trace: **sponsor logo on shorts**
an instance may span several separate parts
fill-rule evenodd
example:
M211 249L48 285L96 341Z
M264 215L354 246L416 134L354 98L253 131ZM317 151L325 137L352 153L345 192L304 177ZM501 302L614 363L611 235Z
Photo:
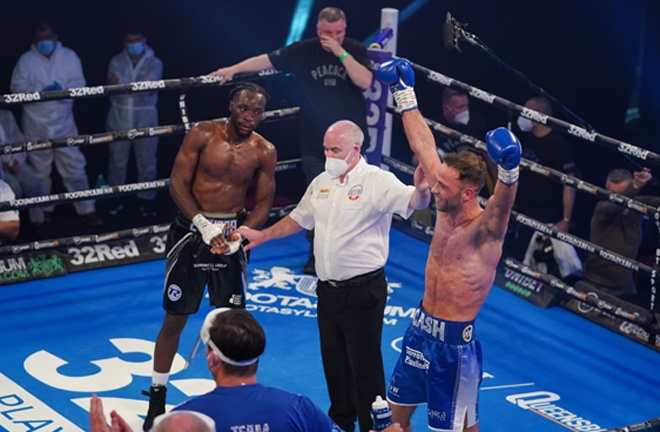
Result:
M468 343L472 340L473 330L473 325L470 324L463 329L462 334L462 338L464 342Z
M168 287L167 292L168 297L170 301L174 302L178 301L181 297L182 296L182 292L181 288L177 285L173 284Z
M409 347L405 347L406 349L405 358L404 363L412 367L423 370L428 370L430 366L430 361L426 360L422 352L413 349Z
M447 415L446 412L441 412L436 410L428 409L427 410L427 414L429 419L433 419L437 420L442 421L446 420Z
M231 304L238 306L240 306L242 303L243 296L238 294L233 294L230 299L229 302Z

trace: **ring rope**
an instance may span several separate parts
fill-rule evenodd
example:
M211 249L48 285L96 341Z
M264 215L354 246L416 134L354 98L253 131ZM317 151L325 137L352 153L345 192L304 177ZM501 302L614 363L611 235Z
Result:
M170 178L144 182L113 186L109 186L98 188L33 197L16 199L8 201L0 201L0 211L19 210L35 206L46 205L52 205L84 200L89 199L97 199L101 197L107 198L111 197L127 195L150 190L161 190L169 187ZM300 165L301 158L277 161L275 172L280 172L293 169Z
M93 234L41 240L17 245L0 246L0 257L30 252L41 251L71 246L80 246L92 244L101 244L111 241L126 239L131 239L156 234L166 233L171 225L168 223L135 228L99 234ZM269 214L269 218L280 218L286 216L294 209L297 204L292 204L284 206L272 208Z
M194 87L206 87L217 86L222 78L217 76L203 75L203 76L147 81L139 81L127 83L73 88L51 91L42 91L26 93L12 93L0 95L0 106L7 106L38 102L68 99L82 99L112 95L158 91L166 89L186 89ZM255 73L236 74L233 79L221 85L228 85L238 81L247 80L282 73L272 68Z
M567 295L591 306L620 318L629 322L635 323L650 333L658 334L658 330L653 328L657 321L652 313L642 314L637 311L631 313L614 304L610 303L604 299L600 298L593 298L576 289L572 286L565 283L560 279L547 273L541 272L512 258L507 257L503 261L506 266L521 273L546 283Z
M609 429L603 432L649 432L658 431L660 427L660 417L656 417L645 421L632 424L626 426Z
M186 132L185 125L181 124L175 124L135 129L125 131L107 132L94 134L73 136L50 139L44 139L19 143L11 143L0 146L0 153L5 155L22 152L27 152L51 148L81 146L108 143L115 141L127 140L135 140L148 137L184 134ZM300 111L299 107L288 108L273 110L264 112L262 123L278 120L291 116L297 115ZM223 117L210 121L226 121L229 117Z
M633 210L646 215L656 215L656 223L660 232L660 209L626 196L617 194L605 188L590 183L552 168L534 162L522 157L520 165L523 169L527 169L538 174L542 175L562 184L584 192L606 199L611 202ZM432 129L454 138L458 138L463 143L468 144L483 152L487 152L486 144L478 139L447 127L435 121L425 118L426 122ZM395 107L388 106L388 112L400 114ZM405 172L411 175L415 170L411 166ZM390 161L393 159L383 157L384 161Z
M464 91L469 95L492 105L510 111L518 112L521 116L561 131L583 140L603 145L624 155L650 162L660 167L660 155L651 151L636 146L601 134L593 131L588 131L582 127L572 124L522 106L490 93L414 63L413 68L425 74L427 79L458 90Z

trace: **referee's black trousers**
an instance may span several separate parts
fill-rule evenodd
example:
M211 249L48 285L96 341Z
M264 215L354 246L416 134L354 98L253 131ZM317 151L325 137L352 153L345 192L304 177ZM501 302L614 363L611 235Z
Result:
M346 432L354 432L357 417L361 432L367 432L374 427L370 415L371 404L379 395L385 398L385 382L381 346L384 311L387 298L387 284L384 272L378 278L362 283L358 286L332 286L330 282L318 280L317 289L318 302L317 313L323 364L331 405L327 414Z

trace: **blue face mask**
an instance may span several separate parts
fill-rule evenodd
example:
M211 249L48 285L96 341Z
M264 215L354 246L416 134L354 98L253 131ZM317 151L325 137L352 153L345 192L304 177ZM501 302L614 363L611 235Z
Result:
M50 55L53 51L55 46L55 42L51 40L43 40L36 43L36 47L39 52L44 55Z
M140 42L134 42L136 43L131 43L127 44L126 48L129 55L135 57L140 55L144 52L145 48L144 43Z

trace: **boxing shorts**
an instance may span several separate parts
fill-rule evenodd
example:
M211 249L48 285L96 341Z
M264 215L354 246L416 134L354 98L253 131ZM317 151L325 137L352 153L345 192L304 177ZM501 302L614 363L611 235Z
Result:
M198 311L205 288L207 285L211 305L218 307L244 308L247 276L246 269L248 257L241 246L237 252L230 255L212 254L210 246L205 243L190 219L179 213L168 231L166 271L163 296L163 308L168 312L175 314L192 314ZM225 236L242 224L247 217L247 212L245 210L234 214L204 214L210 221L225 226Z
M390 381L387 397L392 404L407 406L427 404L428 425L430 429L441 431L462 431L466 417L468 428L478 422L478 389L482 380L482 353L481 346L474 331L474 321L466 322L455 322L438 319L425 312L420 304L414 313L412 322L404 335L401 352Z

